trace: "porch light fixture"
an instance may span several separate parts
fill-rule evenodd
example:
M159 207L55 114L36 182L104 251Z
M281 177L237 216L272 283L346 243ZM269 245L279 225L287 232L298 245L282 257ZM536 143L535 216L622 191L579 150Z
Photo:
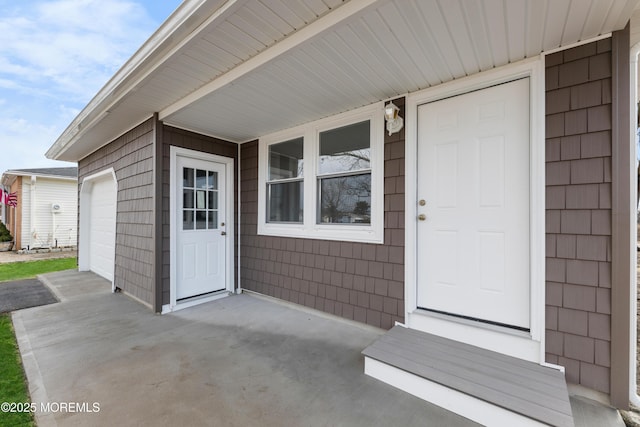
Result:
M386 128L390 136L394 133L399 132L403 127L403 118L399 116L400 109L396 105L390 102L384 107L384 112L386 123Z

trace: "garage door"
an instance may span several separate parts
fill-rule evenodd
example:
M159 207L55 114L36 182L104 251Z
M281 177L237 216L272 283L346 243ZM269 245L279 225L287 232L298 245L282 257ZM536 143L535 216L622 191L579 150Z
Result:
M88 221L88 230L81 230L81 232L88 232L89 269L99 275L113 282L115 255L116 206L117 197L116 190L116 185L111 175L95 180L88 195L89 198L88 203L89 210Z

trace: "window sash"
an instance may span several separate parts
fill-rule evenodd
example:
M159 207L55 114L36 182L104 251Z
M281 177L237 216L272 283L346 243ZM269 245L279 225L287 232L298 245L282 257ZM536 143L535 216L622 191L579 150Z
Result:
M318 132L316 149L318 166L317 171L317 175L326 175L362 171L371 169L371 119L352 122L341 126L324 129Z
M274 181L303 178L304 174L304 137L299 137L275 143L269 145L268 150L268 167L267 180ZM281 147L281 151L276 150L277 145ZM290 175L285 177L278 177L278 175ZM277 164L274 164L274 160L277 160Z
M317 182L317 196L316 223L321 226L332 225L353 225L362 227L371 225L371 204L373 195L371 190L372 176L371 171L362 173L336 174L329 176L318 177ZM328 192L323 191L323 182L339 180L342 178L359 178L361 177L368 177L367 183L368 189L359 195L356 188L344 188L335 191L343 191L343 194L337 194L325 196ZM323 220L335 217L353 219L353 221L331 220ZM356 212L361 210L365 208L365 212ZM360 204L366 202L366 206ZM332 197L334 200L327 200Z
M266 209L266 215L265 222L270 223L295 224L301 224L304 220L304 183L302 179L290 179L283 181L279 180L279 181L268 182L266 185L266 200L267 204ZM293 184L295 183L301 183L297 190L298 192L297 201L295 200L296 196L294 191L288 194L293 195L293 200L287 200L282 203L283 210L276 213L278 217L295 218L297 215L297 219L274 219L273 214L273 203L276 202L273 189L276 186L281 187L283 186L290 187L289 184Z

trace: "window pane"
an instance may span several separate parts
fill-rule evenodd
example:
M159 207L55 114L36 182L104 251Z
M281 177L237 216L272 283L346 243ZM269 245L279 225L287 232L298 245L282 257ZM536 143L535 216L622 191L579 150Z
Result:
M211 229L217 229L218 227L218 212L216 211L209 211L208 214L209 223L208 228Z
M218 209L218 192L216 191L209 191L208 194L208 209Z
M199 209L206 209L206 191L202 190L197 190L196 193L196 208Z
M206 229L207 218L206 211L196 211L196 229Z
M371 220L371 173L356 175L341 177L319 179L320 195L320 209L318 223L352 223L370 224Z
M320 145L319 174L327 174L362 170L370 168L370 122L366 121L319 133L320 135Z
M193 230L194 226L193 215L193 211L191 210L183 210L183 230Z
M269 180L283 179L301 177L303 172L303 138L298 138L293 140L271 145L269 147Z
M218 173L209 171L208 174L208 188L210 189L217 190L218 188Z
M194 206L194 190L190 189L186 189L184 190L183 191L183 208L193 208Z
M202 189L206 188L207 184L207 171L198 169L197 171L196 169L196 188L200 188Z
M183 168L183 187L193 187L194 185L194 170L191 168Z
M277 184L268 184L268 212L267 217L269 222L303 222L303 186L301 181Z

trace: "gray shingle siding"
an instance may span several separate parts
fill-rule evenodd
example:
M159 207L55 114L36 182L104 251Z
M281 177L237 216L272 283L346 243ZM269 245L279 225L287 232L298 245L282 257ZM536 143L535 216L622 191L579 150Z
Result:
M153 302L153 184L153 120L150 119L80 161L78 165L79 187L84 178L113 166L118 182L114 285L151 306Z
M611 178L610 174L611 166L611 39L605 39L548 56L546 60L546 230L546 314L546 361L565 366L567 380L609 394L611 286Z
M384 245L349 242L265 236L257 235L258 195L258 141L242 144L241 149L241 198L242 202L241 231L242 260L241 267L242 287L254 291L375 326L390 329L396 321L404 321L404 201L405 139L404 130L391 136L385 135L384 164ZM404 98L393 102L404 110Z

